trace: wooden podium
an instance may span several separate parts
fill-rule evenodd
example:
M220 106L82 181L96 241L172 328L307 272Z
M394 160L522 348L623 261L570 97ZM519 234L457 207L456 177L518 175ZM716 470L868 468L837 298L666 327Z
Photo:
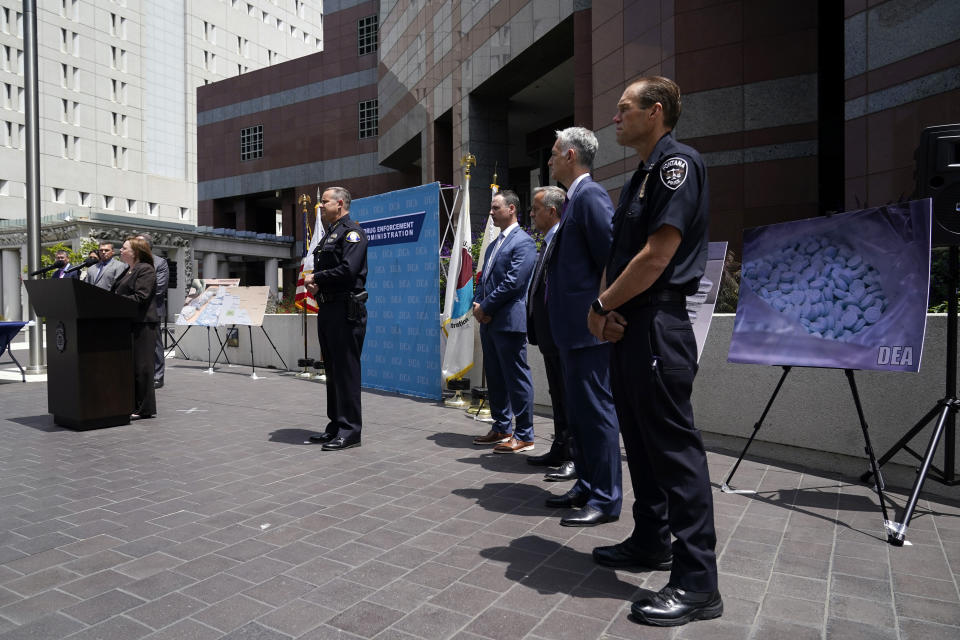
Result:
M137 303L74 278L23 281L36 314L46 319L46 336L48 409L57 425L82 430L128 424L134 407L133 361L131 323L137 312Z

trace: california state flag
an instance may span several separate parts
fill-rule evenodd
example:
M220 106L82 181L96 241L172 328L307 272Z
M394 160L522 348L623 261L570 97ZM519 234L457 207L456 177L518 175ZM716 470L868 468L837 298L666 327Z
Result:
M446 343L442 364L442 375L445 383L460 378L473 367L474 331L472 310L473 304L473 260L470 252L471 244L471 236L469 214L469 195L465 188L454 237L446 283L444 306L441 321Z

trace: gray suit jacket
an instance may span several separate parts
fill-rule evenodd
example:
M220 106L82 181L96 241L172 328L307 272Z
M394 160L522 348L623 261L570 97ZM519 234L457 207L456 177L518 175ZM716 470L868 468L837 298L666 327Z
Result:
M85 281L98 287L107 290L111 290L115 281L126 270L126 265L119 260L114 258L105 264L99 263L88 268Z

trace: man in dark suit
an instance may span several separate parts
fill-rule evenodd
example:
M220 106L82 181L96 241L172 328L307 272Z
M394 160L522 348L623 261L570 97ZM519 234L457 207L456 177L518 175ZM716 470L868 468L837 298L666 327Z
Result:
M622 476L618 425L610 384L610 345L590 334L585 315L599 290L602 274L611 247L613 206L605 189L591 179L589 172L598 147L596 135L581 126L558 131L549 162L553 178L567 186L567 200L554 241L556 248L547 270L547 307L554 340L559 350L564 372L568 422L575 441L574 458L578 476L576 485L565 494L547 499L547 507L580 509L560 520L562 526L593 526L618 519L622 501Z
M576 476L575 468L570 451L570 438L567 423L563 373L559 353L553 338L546 306L546 269L553 255L555 246L553 242L560 220L560 213L565 197L564 191L558 187L549 186L535 188L531 212L533 223L537 230L544 234L543 246L536 264L527 294L527 327L528 343L537 345L543 357L553 412L554 428L554 440L549 451L543 455L527 457L527 461L530 465L560 467L556 470L545 473L545 481L573 480Z
M534 449L532 376L526 360L526 290L536 259L536 247L532 238L518 225L517 218L519 199L514 192L505 189L492 198L490 214L501 233L487 249L484 266L475 295L473 313L480 325L480 333L493 425L488 434L474 438L474 445L494 445L495 453L515 453Z
M67 273L67 269L71 267L68 254L65 250L58 250L55 254L55 264L59 263L61 266L56 270L55 270L52 277L55 279L70 278L77 279L81 276L79 270L77 270Z
M156 273L157 286L156 290L155 303L159 321L155 351L154 384L156 389L164 386L165 363L165 352L163 340L163 320L166 315L166 297L169 281L169 265L164 258L153 253L153 263ZM153 252L152 235L144 233L136 236L146 242L149 249Z

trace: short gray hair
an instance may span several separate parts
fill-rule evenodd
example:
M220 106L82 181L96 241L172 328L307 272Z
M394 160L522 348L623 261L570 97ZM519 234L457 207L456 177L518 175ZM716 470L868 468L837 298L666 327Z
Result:
M351 194L346 188L338 186L324 188L323 193L331 192L336 200L342 200L344 208L349 211L351 202Z
M593 170L593 163L599 146L597 138L593 132L583 127L570 127L565 129L556 131L556 135L560 146L560 150L564 152L570 149L574 149L576 153L576 163L590 170Z
M152 250L152 246L153 242L152 237L149 233L140 233L137 237L141 238L147 243L148 247Z
M555 208L559 217L565 195L565 190L555 186L543 186L538 187L533 190L534 197L540 193L544 194L542 199L544 206Z

